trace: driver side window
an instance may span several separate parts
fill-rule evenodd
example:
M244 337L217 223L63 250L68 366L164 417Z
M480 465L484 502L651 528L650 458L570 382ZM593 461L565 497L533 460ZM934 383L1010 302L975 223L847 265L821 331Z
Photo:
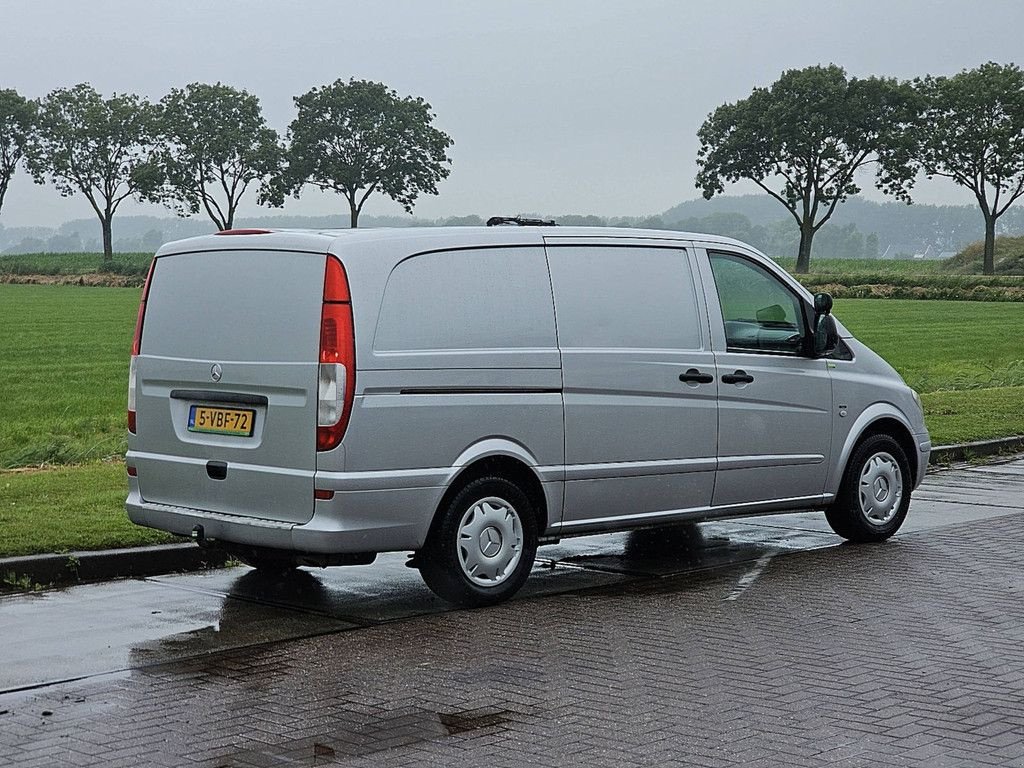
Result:
M723 316L728 351L756 352L782 354L800 354L805 350L806 332L802 302L789 289L767 270L753 262L732 254L711 252L709 255Z

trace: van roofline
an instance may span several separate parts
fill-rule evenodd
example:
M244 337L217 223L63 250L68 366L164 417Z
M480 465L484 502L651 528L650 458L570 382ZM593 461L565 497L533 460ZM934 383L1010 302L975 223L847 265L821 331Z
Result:
M227 235L216 233L172 241L161 246L156 253L158 257L175 253L217 250L259 249L310 251L328 253L336 245L344 247L360 242L450 239L465 247L470 240L485 245L539 243L543 240L588 239L650 239L686 242L694 241L741 247L748 250L757 250L742 241L718 235L682 231L604 227L561 226L557 228L525 226L521 227L476 227L450 226L446 227L421 227L312 229L280 228L262 230L253 234L243 233Z

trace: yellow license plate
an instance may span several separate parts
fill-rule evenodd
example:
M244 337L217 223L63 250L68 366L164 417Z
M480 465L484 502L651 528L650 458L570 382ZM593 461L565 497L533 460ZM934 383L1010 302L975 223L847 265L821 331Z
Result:
M193 432L220 434L249 437L253 436L255 421L255 411L250 409L234 409L192 405L190 410L187 428Z

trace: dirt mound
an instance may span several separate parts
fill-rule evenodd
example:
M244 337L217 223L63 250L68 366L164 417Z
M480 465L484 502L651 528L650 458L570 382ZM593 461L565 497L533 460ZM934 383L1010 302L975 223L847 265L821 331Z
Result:
M1024 275L1024 237L996 237L994 252L994 272L998 275ZM977 241L967 246L943 264L943 271L965 274L982 273L983 267L984 241Z

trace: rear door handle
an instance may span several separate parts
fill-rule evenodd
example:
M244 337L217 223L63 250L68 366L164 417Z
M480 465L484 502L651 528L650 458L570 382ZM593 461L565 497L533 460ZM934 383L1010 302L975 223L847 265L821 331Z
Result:
M736 370L734 373L722 375L721 380L723 383L730 384L750 383L754 381L754 377L741 370Z
M684 373L679 375L679 381L687 383L711 383L714 379L713 375L702 373L697 368L690 368Z

